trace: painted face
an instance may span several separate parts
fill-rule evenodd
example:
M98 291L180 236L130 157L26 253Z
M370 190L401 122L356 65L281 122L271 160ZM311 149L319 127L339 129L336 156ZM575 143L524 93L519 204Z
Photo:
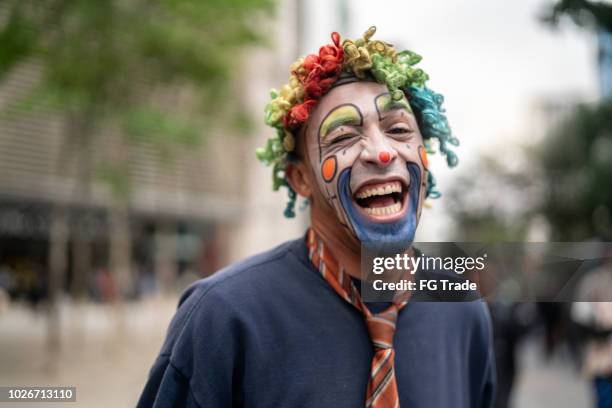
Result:
M335 213L339 222L353 234L367 247L395 251L405 250L412 243L420 215L426 183L427 158L421 135L411 108L406 99L393 101L385 86L374 82L354 82L335 87L323 97L311 114L305 130L307 155L322 196Z

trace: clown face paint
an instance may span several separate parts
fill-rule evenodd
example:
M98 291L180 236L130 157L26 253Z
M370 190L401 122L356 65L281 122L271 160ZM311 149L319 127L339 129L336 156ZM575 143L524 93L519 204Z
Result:
M338 86L323 97L311 114L305 132L307 155L323 199L341 224L353 234L365 247L396 251L402 251L408 248L413 240L420 215L426 183L426 157L420 132L408 101L404 99L397 101L392 100L385 86L372 82L353 82Z

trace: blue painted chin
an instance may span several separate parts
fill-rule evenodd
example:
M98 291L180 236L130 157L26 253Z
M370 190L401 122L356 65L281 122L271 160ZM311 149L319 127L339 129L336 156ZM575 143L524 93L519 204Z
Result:
M414 163L406 163L410 176L410 182L408 194L409 208L403 218L391 223L377 223L369 220L359 213L353 202L350 184L351 169L347 168L340 175L338 179L338 189L341 203L357 237L364 246L370 251L381 253L394 254L404 252L413 242L417 224L417 214L421 182L419 167Z

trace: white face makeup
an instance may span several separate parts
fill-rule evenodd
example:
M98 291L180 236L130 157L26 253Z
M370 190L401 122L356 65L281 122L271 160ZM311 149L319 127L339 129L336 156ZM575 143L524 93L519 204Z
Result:
M305 132L307 154L322 195L334 210L340 223L347 227L363 244L378 244L387 242L394 245L406 246L412 241L421 210L426 183L427 159L418 125L407 100L393 101L385 86L374 82L353 82L335 87L323 97L311 114Z

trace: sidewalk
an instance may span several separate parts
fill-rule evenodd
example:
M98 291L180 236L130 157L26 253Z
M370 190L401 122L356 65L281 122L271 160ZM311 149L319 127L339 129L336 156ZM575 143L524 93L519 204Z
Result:
M169 322L176 308L177 299L171 298L162 299L158 298L124 305L124 329L117 328L117 312L112 306L89 303L78 305L64 303L61 308L62 322L62 336L61 349L58 355L48 355L46 345L46 319L44 315L37 315L21 305L14 305L0 317L0 385L77 386L77 403L53 404L53 407L125 407L134 406L145 383L150 368L160 348ZM20 408L31 406L40 408L40 404L19 403Z
M541 352L541 345L528 338L519 351L519 357L518 376L514 392L513 408L588 408L592 406L591 402L590 385L585 378L580 376L579 372L575 369L567 356L555 356L546 362Z

